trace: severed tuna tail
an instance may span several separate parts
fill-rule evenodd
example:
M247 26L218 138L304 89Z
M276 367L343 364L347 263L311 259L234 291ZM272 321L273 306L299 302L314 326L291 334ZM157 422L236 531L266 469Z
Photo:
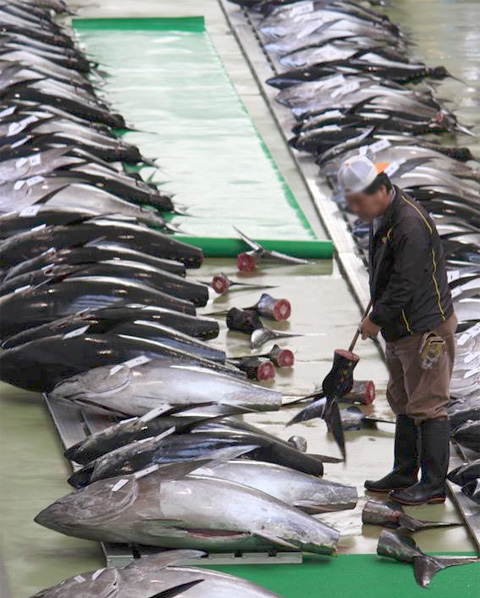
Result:
M480 562L480 558L474 557L436 557L423 555L425 556L418 556L414 558L414 570L415 578L418 584L423 587L428 587L429 583L436 573L448 567L460 565L477 562Z
M326 422L329 430L333 435L338 446L345 461L346 457L346 450L345 445L344 432L337 400L333 398L323 396L314 401L302 410L293 418L287 424L287 426L297 423L307 421L316 418L321 418Z

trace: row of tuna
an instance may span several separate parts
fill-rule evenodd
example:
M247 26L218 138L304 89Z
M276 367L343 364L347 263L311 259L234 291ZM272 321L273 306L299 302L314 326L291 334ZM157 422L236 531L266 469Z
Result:
M480 172L477 159L467 147L447 146L442 135L446 133L462 135L464 139L474 135L434 93L434 82L452 76L442 65L432 68L411 57L412 39L377 9L378 2L359 3L348 0L232 0L247 12L275 73L266 83L280 90L275 100L290 110L292 126L290 144L296 151L310 154L319 168L320 176L327 179L333 190L333 197L342 211L367 263L368 226L353 217L337 185L337 173L343 161L355 155L366 154L377 163L389 164L386 171L392 181L416 199L431 213L442 239L447 262L449 282L459 323L457 334L457 352L451 386L452 412L470 414L457 425L452 425L452 435L455 441L474 455L480 451L480 295ZM465 493L478 501L480 486L477 468L468 469L472 477L464 479Z
M208 552L297 550L336 555L339 532L313 515L356 507L357 489L322 479L324 457L306 453L301 439L281 440L243 421L242 414L281 407L281 393L252 384L234 360L228 360L224 352L207 343L219 334L218 321L195 315L209 301L209 287L188 277L187 270L201 267L203 252L174 238L165 217L176 210L173 200L138 174L147 160L117 134L129 127L103 96L101 75L57 17L67 9L61 0L13 0L0 6L0 29L2 34L0 128L0 303L1 317L0 379L24 389L48 394L51 401L108 415L110 425L66 450L66 457L76 465L69 482L76 490L43 510L35 519L39 524L68 535L92 540L171 549L147 558L142 557L124 569L109 569L81 574L37 595L47 598L109 595L164 598L180 595L202 598L220 596L267 598L274 595L250 583L228 576L181 565ZM137 165L134 175L124 165Z

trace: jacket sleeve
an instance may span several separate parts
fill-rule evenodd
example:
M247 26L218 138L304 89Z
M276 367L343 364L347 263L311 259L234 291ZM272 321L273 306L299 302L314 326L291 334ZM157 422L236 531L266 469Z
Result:
M370 318L376 325L383 327L392 321L401 317L402 311L412 299L415 291L423 281L429 257L430 243L430 234L425 225L419 218L412 216L401 221L393 231L392 238L394 261L393 270L386 288L380 297L374 303Z

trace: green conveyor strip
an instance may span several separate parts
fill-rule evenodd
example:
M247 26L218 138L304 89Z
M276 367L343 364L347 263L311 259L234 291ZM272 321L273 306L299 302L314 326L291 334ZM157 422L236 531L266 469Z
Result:
M234 224L250 236L269 239L314 240L316 236L239 97L209 37L202 17L185 18L95 19L75 19L73 23L82 44L108 75L102 91L134 130L120 133L124 141L137 145L147 158L157 158L160 170L144 167L141 172L145 179L150 177L164 189L174 193L177 206L186 207L191 218L177 215L173 219L188 236L228 238Z
M465 598L479 598L480 563L471 564L448 568L438 573L432 580L428 590L416 584L412 565L398 562L371 554L341 555L337 558L306 556L302 565L245 565L214 567L214 569L250 580L276 593L283 598L426 598L451 598L458 596ZM472 553L467 556L476 556Z
M329 241L279 240L259 240L258 243L262 245L265 249L278 251L292 256L307 259L330 259L333 255L333 243ZM235 257L240 253L252 249L240 239L230 238L198 237L194 237L177 235L175 237L180 241L200 248L203 250L205 257L217 258L224 257Z

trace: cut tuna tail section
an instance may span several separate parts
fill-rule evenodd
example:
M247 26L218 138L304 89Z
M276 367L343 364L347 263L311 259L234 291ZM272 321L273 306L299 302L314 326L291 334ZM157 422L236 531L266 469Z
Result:
M472 563L480 562L480 558L474 557L434 557L424 555L426 556L419 556L414 558L414 570L415 578L418 584L423 587L427 587L436 573L448 567Z

